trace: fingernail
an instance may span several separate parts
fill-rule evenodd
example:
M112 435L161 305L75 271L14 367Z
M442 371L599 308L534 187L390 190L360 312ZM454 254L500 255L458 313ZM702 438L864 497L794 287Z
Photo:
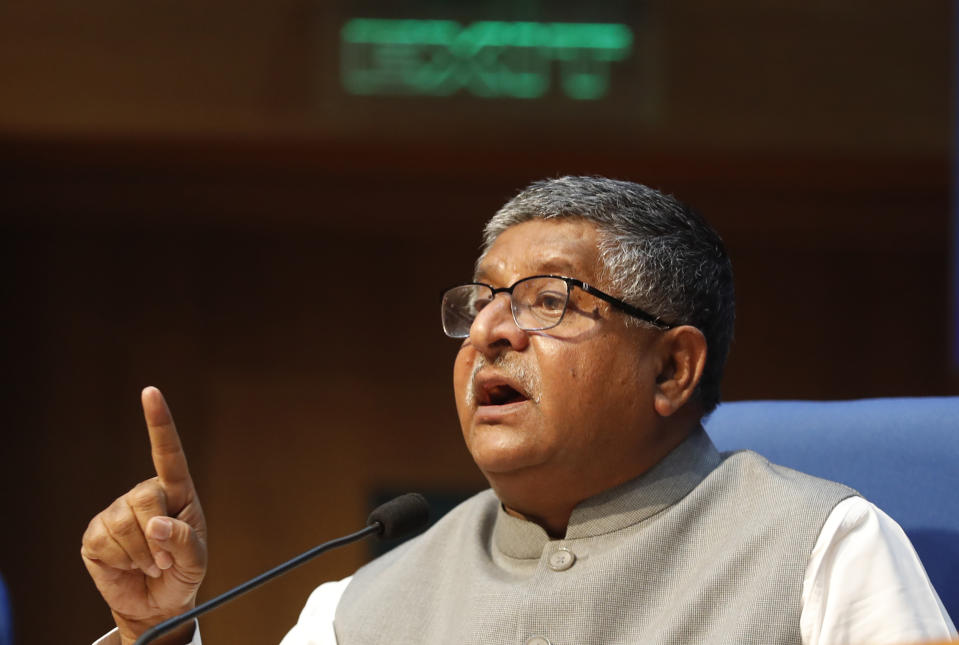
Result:
M165 551L159 551L154 554L154 560L159 569L164 570L168 569L172 566L173 562L171 555Z
M167 518L155 519L151 524L150 529L150 538L156 540L161 541L169 539L172 533L172 522Z
M159 578L162 574L159 568L155 564L151 564L149 568L145 571L148 575L154 578Z

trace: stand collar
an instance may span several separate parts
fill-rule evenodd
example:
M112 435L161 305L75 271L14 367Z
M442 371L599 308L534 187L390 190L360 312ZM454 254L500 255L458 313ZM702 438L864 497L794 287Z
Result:
M614 532L639 523L661 512L681 499L700 483L721 461L720 455L700 425L678 446L651 469L631 480L581 502L573 509L564 539L570 540L594 537ZM524 559L539 558L545 545L552 540L542 527L532 522L511 516L500 505L493 532L493 546L507 557Z

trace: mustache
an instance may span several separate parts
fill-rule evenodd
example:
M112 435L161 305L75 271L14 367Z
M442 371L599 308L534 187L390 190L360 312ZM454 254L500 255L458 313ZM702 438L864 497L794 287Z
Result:
M475 388L475 377L481 369L490 366L497 369L519 385L532 402L539 403L542 395L539 373L528 366L519 355L514 352L505 352L500 354L492 361L488 361L484 355L477 354L468 383L466 394L467 405L474 406L476 397Z

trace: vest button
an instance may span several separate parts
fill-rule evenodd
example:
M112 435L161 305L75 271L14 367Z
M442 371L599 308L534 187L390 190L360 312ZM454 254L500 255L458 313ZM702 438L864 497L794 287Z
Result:
M574 563L576 559L576 555L563 546L551 554L548 559L548 563L550 568L555 571L564 571L570 568Z
M532 636L526 641L526 645L551 645L551 643L546 637L542 636Z

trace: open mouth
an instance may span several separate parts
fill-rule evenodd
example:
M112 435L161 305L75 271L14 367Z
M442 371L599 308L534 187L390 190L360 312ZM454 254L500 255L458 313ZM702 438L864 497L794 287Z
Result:
M478 400L479 405L488 405L497 406L526 401L529 398L521 392L509 385L505 384L501 384L482 388Z
M521 403L529 400L529 396L519 389L519 385L513 385L500 378L495 378L489 380L484 383L477 383L476 392L476 404L484 406L507 405L513 403Z

